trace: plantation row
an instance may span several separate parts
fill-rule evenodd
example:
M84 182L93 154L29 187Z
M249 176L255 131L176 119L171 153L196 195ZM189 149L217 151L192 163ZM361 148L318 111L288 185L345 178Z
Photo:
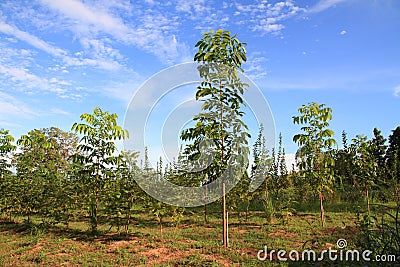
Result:
M11 136L7 130L0 130L1 171L0 186L0 208L2 214L11 217L15 214L26 214L29 218L32 213L41 215L44 223L62 223L67 224L78 215L90 215L92 230L96 229L99 215L105 216L110 223L118 226L129 225L134 207L140 205L161 222L163 216L181 216L183 209L161 203L148 196L136 183L137 177L150 176L168 180L180 185L198 186L204 183L201 173L194 175L181 173L182 165L190 163L183 154L174 163L163 166L161 158L155 169L151 169L146 149L143 162L138 163L138 152L122 151L117 156L116 138L123 138L127 134L116 123L117 116L96 108L93 114L83 114L82 117L87 123L74 124L73 130L81 134L80 140L76 133L66 132L54 127L31 131L16 141L20 152L15 152L16 147ZM359 202L365 199L367 204L372 198L382 202L399 201L399 167L400 127L397 127L389 137L389 146L378 129L374 129L374 137L370 140L358 135L348 145L346 134L341 135L343 148L324 152L329 153L334 161L332 171L335 178L332 184L328 184L329 190L325 197L331 201ZM287 216L294 211L297 203L312 201L318 195L312 177L301 171L288 171L285 161L285 152L280 139L278 150L269 152L265 149L261 130L253 149L254 159L250 173L245 173L234 189L226 195L230 211L247 212L251 207L259 209L263 207L253 203L263 203L267 221L274 215ZM264 183L254 192L249 192L248 185L261 165L268 170Z

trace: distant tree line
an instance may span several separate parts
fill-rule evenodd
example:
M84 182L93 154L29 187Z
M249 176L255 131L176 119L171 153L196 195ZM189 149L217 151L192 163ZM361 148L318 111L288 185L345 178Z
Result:
M96 230L99 216L105 217L110 224L127 229L136 206L141 206L153 215L162 224L163 217L170 216L181 217L184 209L166 205L149 197L135 182L135 176L156 175L161 179L166 179L177 184L189 186L197 186L208 182L193 173L182 174L182 165L190 164L190 156L182 151L175 162L163 165L161 158L155 168L151 168L147 148L142 161L138 163L139 153L130 151L117 151L115 139L126 138L129 134L116 124L117 115L95 108L93 114L83 114L81 118L83 122L74 124L72 128L73 132L65 132L55 127L33 130L22 136L15 142L8 130L0 129L0 210L2 215L11 218L16 215L25 215L28 222L32 214L39 215L45 224L62 223L66 224L80 216L89 216L92 230ZM234 189L227 194L227 205L230 211L247 214L251 210L265 211L266 223L276 216L284 220L294 212L298 203L312 202L315 197L325 199L331 202L341 202L364 203L367 211L372 200L379 202L400 202L399 188L400 176L400 126L392 131L387 140L377 128L372 131L374 135L371 139L359 134L348 143L347 133L342 132L341 148L326 148L319 152L329 159L328 163L319 163L317 171L309 170L306 162L317 159L308 159L308 154L300 148L297 155L297 166L287 167L285 161L285 151L282 145L282 135L280 135L278 148L268 151L265 146L265 140L261 129L253 148L254 161ZM262 185L253 192L249 192L248 187L255 174L261 171L266 175ZM321 156L315 152L311 152L312 157Z

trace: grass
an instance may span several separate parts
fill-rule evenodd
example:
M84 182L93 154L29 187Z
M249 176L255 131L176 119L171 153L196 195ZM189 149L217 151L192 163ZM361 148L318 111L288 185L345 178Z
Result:
M339 238L346 238L349 248L355 248L355 235L358 230L356 226L357 214L349 211L341 212L327 212L327 221L325 229L320 227L319 215L317 211L304 209L292 216L284 223L277 219L266 225L262 213L251 212L247 223L239 214L230 214L229 239L230 247L226 249L221 244L221 227L219 215L214 213L209 216L209 221L205 223L200 209L187 212L177 228L172 221L166 219L161 236L158 224L151 216L141 213L134 217L135 224L131 226L129 235L117 233L113 228L109 233L109 225L103 223L99 227L99 233L95 236L89 235L88 225L85 220L72 222L68 228L59 225L46 229L41 229L39 225L39 218L33 218L33 224L29 225L24 224L22 217L10 222L5 220L0 222L0 266L310 266L305 263L297 263L260 261L256 258L258 251L266 245L271 249L277 250L282 249L288 251L293 250L314 249L318 251L334 246Z

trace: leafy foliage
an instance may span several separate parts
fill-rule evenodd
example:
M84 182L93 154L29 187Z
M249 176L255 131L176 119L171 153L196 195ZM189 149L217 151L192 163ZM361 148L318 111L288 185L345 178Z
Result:
M311 103L298 109L300 115L292 117L295 124L305 124L301 129L304 133L297 134L293 137L293 141L297 143L300 147L297 155L300 160L299 166L303 173L309 180L310 184L313 185L315 191L319 194L321 213L321 221L323 227L325 222L324 215L323 201L325 192L333 192L332 187L334 180L333 169L334 161L331 155L333 146L337 144L333 138L334 134L333 131L328 128L329 122L332 118L332 109L327 107L323 104Z
M83 123L74 123L71 130L83 135L77 148L80 153L74 154L74 161L83 165L82 175L83 183L86 187L87 198L92 231L96 231L98 223L98 210L101 198L101 192L104 187L107 178L111 176L111 170L113 165L117 165L120 158L114 154L117 150L114 140L121 139L129 137L129 133L117 124L118 114L111 114L96 107L92 114L85 113L80 116Z

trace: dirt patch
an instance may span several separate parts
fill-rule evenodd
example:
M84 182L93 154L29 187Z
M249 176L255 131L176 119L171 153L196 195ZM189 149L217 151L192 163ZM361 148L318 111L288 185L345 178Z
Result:
M284 230L279 230L272 233L269 233L268 236L276 237L291 238L298 237L300 233L288 232Z
M37 244L35 247L28 251L28 253L30 253L34 254L39 251L43 249L44 247L45 246L41 244Z
M117 241L108 243L108 244L107 248L108 246L107 252L110 253L111 253L118 249L128 247L132 242L127 241L123 240L121 241Z
M232 266L230 262L227 260L220 257L218 257L214 255L205 255L203 254L202 256L207 259L211 261L218 262L220 267L221 266L227 267Z
M156 264L156 265L164 263L171 261L176 261L183 258L188 256L188 252L184 251L173 251L165 247L160 247L158 248L154 248L143 251L138 253L139 255L147 257L148 261L147 260L146 265L151 265Z

